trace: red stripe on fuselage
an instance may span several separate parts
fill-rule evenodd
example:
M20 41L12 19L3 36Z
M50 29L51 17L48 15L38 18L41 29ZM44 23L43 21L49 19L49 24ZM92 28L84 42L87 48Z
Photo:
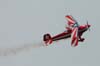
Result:
M70 38L71 36L72 31L68 32L64 32L53 37L51 39L54 41L62 39ZM83 28L85 29L79 29L79 31L78 36L87 30L87 28Z

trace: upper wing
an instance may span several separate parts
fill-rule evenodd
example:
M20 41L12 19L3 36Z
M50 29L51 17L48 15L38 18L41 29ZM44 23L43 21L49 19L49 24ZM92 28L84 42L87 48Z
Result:
M77 22L71 15L66 15L68 16L65 16L68 22L68 26L70 27L74 27L79 26Z
M69 28L72 28L71 39L71 46L75 46L74 47L78 45L78 31L79 25L75 19L70 15L67 15L66 18L67 19Z

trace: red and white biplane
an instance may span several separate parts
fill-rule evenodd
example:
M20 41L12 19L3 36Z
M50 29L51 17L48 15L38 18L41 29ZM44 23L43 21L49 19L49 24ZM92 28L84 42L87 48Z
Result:
M43 41L44 41L46 45L50 44L54 41L56 41L62 39L70 38L71 36L71 46L75 46L73 47L77 46L79 41L82 42L85 40L85 39L81 37L83 33L89 29L90 28L90 24L89 26L88 21L86 25L79 25L77 21L70 15L68 15L64 17L66 18L68 22L66 23L68 23L68 27L66 27L66 31L63 32L59 34L52 37L50 37L52 36L48 33L43 36Z

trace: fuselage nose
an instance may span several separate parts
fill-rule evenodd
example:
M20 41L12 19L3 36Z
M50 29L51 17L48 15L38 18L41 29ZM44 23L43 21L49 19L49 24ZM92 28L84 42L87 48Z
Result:
M86 24L88 25L83 25L79 27L79 32L83 32L87 31L90 27L92 25Z

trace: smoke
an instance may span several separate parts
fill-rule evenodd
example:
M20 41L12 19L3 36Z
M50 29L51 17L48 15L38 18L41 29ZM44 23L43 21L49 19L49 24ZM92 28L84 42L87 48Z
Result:
M9 48L4 48L0 49L0 56L4 56L15 55L19 53L20 52L29 50L33 48L37 48L45 46L43 42L39 42L41 43L30 43L21 45L21 46Z

